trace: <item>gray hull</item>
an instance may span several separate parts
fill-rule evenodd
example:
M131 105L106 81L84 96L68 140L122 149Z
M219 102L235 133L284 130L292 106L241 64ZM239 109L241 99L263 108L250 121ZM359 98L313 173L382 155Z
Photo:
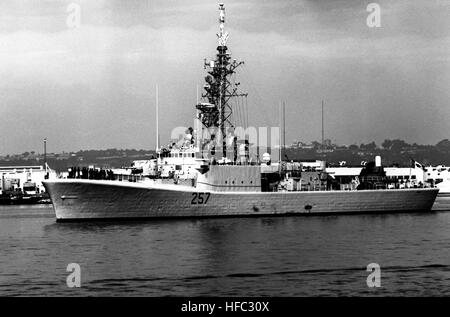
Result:
M63 180L52 182L43 182L51 197L57 220L119 219L179 217L245 216L258 216L312 214L391 212L430 211L439 190L433 189L371 190L359 191L273 192L200 192L192 187L172 185L146 185L142 184L110 181L75 180Z

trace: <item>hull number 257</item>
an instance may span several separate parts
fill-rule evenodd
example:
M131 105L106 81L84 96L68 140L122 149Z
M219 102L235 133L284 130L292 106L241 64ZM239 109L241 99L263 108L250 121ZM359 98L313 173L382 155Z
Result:
M209 200L210 194L209 192L204 193L202 192L194 192L193 194L192 192L192 197L191 204L207 204L208 200Z

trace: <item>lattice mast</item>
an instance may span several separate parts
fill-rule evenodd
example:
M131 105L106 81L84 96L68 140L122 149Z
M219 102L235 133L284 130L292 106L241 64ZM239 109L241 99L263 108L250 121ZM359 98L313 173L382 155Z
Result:
M222 154L225 159L227 156L226 144L227 132L227 127L234 128L234 124L230 121L233 110L231 102L233 97L247 96L247 94L238 92L239 83L232 82L231 77L237 68L245 62L241 61L231 60L231 54L227 52L227 47L226 45L229 35L224 29L225 25L225 8L223 3L219 3L219 32L217 33L218 41L217 53L215 60L207 61L206 58L204 66L208 71L209 75L205 77L206 84L204 86L205 91L202 95L202 98L208 101L197 105L199 119L207 129L215 128L220 134L222 141ZM214 133L211 137L213 139L216 137Z

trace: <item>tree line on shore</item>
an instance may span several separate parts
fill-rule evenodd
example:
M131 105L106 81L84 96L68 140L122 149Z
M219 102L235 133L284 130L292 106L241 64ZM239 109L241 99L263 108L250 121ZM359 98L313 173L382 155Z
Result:
M318 159L325 160L332 165L339 165L340 162L344 162L348 165L360 165L362 161L372 161L376 155L381 155L384 165L391 165L408 166L412 159L426 165L450 165L450 139L445 139L434 145L420 145L416 143L411 144L399 139L385 139L380 146L373 142L359 145L353 144L348 146L331 144L330 142L325 145L315 141L310 144L314 145L309 148L299 148L291 147L284 149L283 158L290 160L313 160ZM47 154L47 162L50 167L58 171L65 171L72 166L95 166L107 168L116 168L130 165L132 161L148 159L155 155L155 151L140 149L107 149L105 150L82 150L75 152L65 152L57 154L51 153ZM43 164L43 155L32 151L16 155L10 155L0 156L0 166L29 165L36 165Z
M300 148L286 148L284 155L289 159L297 160L308 159L323 159L332 164L337 165L341 162L345 162L348 165L359 165L364 161L372 161L376 155L381 155L384 165L410 166L412 160L418 161L425 165L450 165L450 139L445 139L440 141L435 145L420 145L416 143L411 144L399 139L385 139L379 147L375 142L357 145L355 144L347 146L329 145L325 146L318 142L313 142L313 147L308 149Z

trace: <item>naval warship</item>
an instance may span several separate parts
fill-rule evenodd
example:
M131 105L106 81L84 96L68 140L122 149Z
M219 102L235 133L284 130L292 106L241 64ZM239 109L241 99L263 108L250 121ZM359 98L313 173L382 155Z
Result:
M439 189L432 188L389 189L386 185L384 168L377 163L362 171L356 187L347 190L340 190L324 170L305 170L300 163L282 161L280 156L277 163L265 152L262 159L251 160L249 153L250 142L246 139L240 140L235 136L230 139L230 133L235 127L232 121L232 99L247 95L239 92L239 84L234 80L236 71L243 63L232 59L227 47L228 34L225 30L225 8L222 2L219 6L219 24L217 53L213 61L205 61L205 69L209 69L201 101L196 104L196 114L200 127L187 131L187 141L180 147L161 148L157 145L157 157L140 170L140 180L126 180L62 179L43 182L51 198L57 221L104 220L118 220L152 218L207 217L246 216L274 216L367 213L430 211Z

